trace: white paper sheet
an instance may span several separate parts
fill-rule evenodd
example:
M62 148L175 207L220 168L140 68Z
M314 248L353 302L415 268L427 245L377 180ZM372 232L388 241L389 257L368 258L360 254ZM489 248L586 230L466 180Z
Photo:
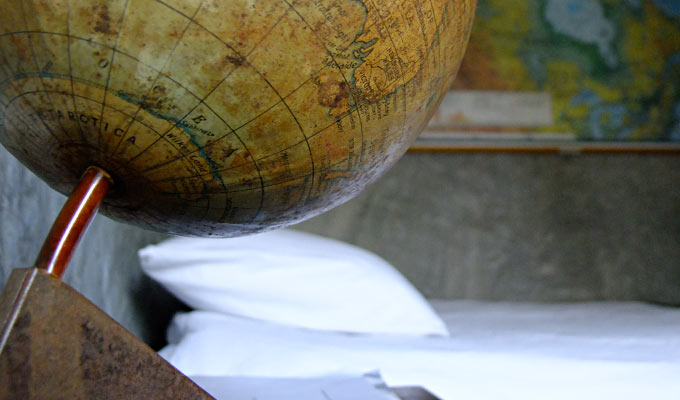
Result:
M218 400L399 400L382 384L373 382L363 377L333 376L314 378L266 378L193 376L191 379Z

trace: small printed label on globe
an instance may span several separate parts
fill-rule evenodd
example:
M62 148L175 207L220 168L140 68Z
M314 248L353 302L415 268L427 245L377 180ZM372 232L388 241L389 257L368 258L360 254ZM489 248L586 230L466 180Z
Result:
M97 165L111 173L116 183L102 209L107 215L151 229L174 234L232 236L288 225L318 214L349 199L394 163L427 123L459 66L471 28L476 0L393 0L381 1L347 0L257 1L235 0L183 0L161 1L131 0L38 1L0 0L0 75L0 142L15 156L57 190L68 194L88 165Z

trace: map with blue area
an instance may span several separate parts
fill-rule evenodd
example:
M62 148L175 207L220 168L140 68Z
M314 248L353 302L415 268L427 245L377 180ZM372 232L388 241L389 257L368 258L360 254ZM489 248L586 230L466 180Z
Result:
M565 135L583 141L630 142L680 142L680 0L480 0L467 55L454 89L462 90L547 93L549 97L553 123L548 126L516 126L514 130Z

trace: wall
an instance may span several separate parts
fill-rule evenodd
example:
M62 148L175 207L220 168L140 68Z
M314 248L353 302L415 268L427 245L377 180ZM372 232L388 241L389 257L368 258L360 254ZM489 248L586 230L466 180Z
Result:
M394 264L429 297L535 301L598 300L643 300L680 305L680 156L605 155L588 156L484 154L436 154L416 153L407 155L389 173L356 199L330 212L298 225L299 229L325 234L373 250ZM64 279L133 332L154 346L163 342L162 333L170 316L180 305L141 274L135 251L148 243L160 241L164 236L97 217L80 247ZM0 285L4 285L11 268L30 265L65 198L48 188L0 147Z
M680 305L680 157L640 155L476 154L413 153L406 156L379 181L357 198L338 208L297 226L304 230L324 234L374 250L396 266L428 296L522 301L615 300L642 300Z

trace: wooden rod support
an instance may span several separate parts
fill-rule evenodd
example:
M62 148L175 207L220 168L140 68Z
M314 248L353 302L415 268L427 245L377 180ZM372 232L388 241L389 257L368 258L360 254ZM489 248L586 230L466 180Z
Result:
M86 230L113 182L109 174L97 167L88 167L79 183L67 200L52 227L35 262L35 266L59 278L63 276L73 253L80 239Z

